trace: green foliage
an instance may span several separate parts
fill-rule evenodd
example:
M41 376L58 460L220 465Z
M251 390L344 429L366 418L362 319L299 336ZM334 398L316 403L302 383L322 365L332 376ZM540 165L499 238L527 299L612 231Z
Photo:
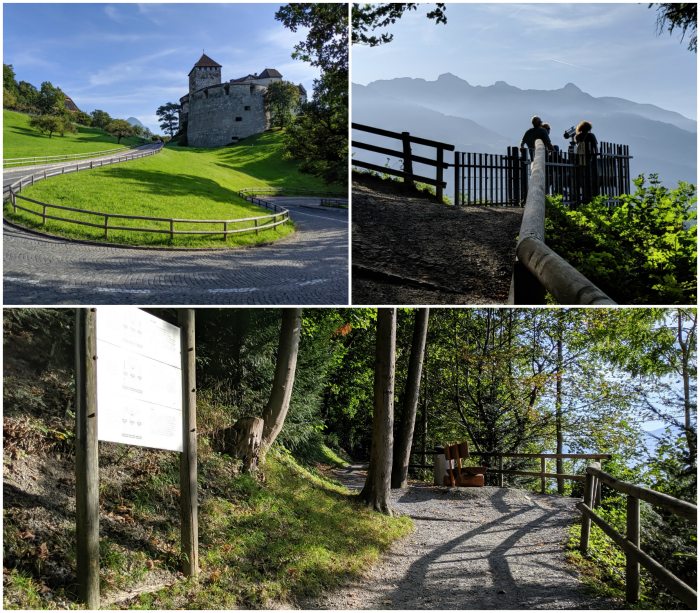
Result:
M289 124L293 119L293 111L298 108L300 97L299 91L297 87L294 83L287 81L274 81L269 83L263 98L266 111L271 112L271 126L283 128Z
M97 109L91 112L90 114L92 118L92 126L98 128L104 129L111 123L112 119L109 114L101 110Z
M15 73L12 64L8 65L3 62L3 88L11 92L16 92L18 85L15 77Z
M133 127L129 123L124 120L115 120L107 125L106 129L107 133L118 138L117 143L119 144L122 138L133 136L134 132Z
M671 36L675 28L681 33L680 40L682 41L689 29L690 33L688 50L697 53L697 3L650 3L647 8L657 7L657 35L660 35L666 28Z
M82 111L80 111L72 115L76 123L83 125L88 127L92 125L92 117L88 114Z
M393 24L402 17L404 12L418 9L419 3L400 3L366 4L354 3L352 10L352 44L365 44L371 47L392 42L393 34L383 33L378 37L367 33ZM434 19L437 24L441 23L446 24L445 12L446 8L445 3L436 3L436 8L426 14L428 19Z
M621 205L610 208L604 204L606 197L599 197L575 210L563 206L559 197L547 198L546 241L550 247L619 303L628 304L695 304L697 294L697 264L696 191L695 186L681 182L676 190L669 190L659 184L656 175L651 175L650 187L644 187L644 175L633 181L638 189L634 194L621 196Z
M29 121L29 126L36 128L40 132L42 133L49 132L49 138L51 138L53 133L58 133L63 136L67 133L77 134L78 130L73 125L67 117L52 115L44 115L37 117L32 117Z
M66 114L65 105L65 95L60 88L52 85L51 82L46 81L42 83L36 104L41 110L43 114L60 115Z
M15 108L18 102L18 99L14 92L3 87L3 107L8 108Z

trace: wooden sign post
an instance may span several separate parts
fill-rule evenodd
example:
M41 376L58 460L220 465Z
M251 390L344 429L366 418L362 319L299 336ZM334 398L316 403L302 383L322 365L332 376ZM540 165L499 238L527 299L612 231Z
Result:
M98 440L143 446L180 452L181 525L181 548L184 574L193 576L198 574L196 399L194 310L178 309L178 328L140 310L108 307L97 309L76 309L76 507L77 571L80 600L91 609L98 609L100 602L99 575L99 499Z
M79 598L90 609L98 609L100 602L99 573L99 480L98 472L96 344L96 309L76 309L75 377L76 385L76 530L77 552L77 574L79 586Z

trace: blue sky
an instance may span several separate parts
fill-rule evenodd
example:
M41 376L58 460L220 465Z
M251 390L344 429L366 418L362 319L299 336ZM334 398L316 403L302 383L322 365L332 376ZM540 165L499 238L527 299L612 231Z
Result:
M353 46L351 81L364 85L374 80L407 77L435 80L440 74L449 72L475 85L489 86L500 80L522 89L559 89L571 82L593 96L617 96L640 103L649 103L697 119L697 55L687 50L687 38L680 43L677 34L655 34L656 10L647 8L647 3L621 4L447 4L447 25L436 25L425 17L426 6L405 15L388 30L395 35L392 43L379 47Z
M318 70L301 61L291 59L294 45L306 37L305 29L292 33L273 17L283 2L269 4L3 4L3 62L13 65L18 81L24 80L39 88L44 80L60 87L83 111L104 110L114 118L136 117L156 133L161 133L155 111L163 103L176 102L188 92L188 74L203 52L222 65L222 80L228 80L274 67L288 80L303 84L311 94L313 79L319 76Z

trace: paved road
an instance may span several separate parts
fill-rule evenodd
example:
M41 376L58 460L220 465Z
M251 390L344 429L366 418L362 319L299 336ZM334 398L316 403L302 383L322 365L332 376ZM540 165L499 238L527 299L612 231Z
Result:
M348 305L348 217L346 209L320 210L311 203L319 200L292 198L267 198L287 208L299 231L290 238L272 246L228 251L159 251L88 245L33 234L4 224L3 305L105 304L184 305L224 304L243 305Z

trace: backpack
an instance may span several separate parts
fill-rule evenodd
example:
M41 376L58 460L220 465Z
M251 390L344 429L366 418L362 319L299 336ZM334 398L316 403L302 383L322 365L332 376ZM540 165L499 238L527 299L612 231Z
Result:
M576 149L577 161L579 165L585 166L586 162L586 145L585 140L576 144Z

